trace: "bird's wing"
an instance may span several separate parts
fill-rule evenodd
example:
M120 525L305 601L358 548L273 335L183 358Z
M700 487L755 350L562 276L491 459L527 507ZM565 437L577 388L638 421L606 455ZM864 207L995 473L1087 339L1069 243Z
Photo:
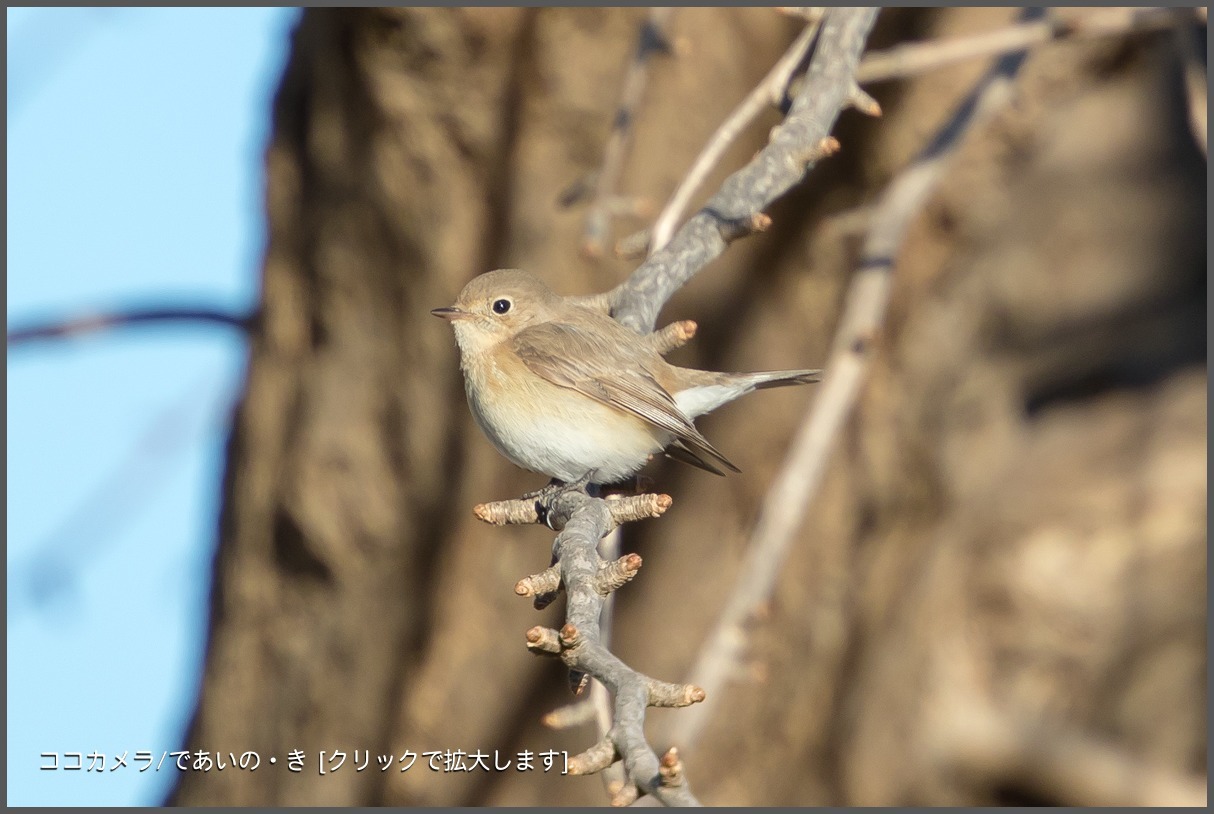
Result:
M511 340L513 349L530 370L555 385L575 390L599 402L632 414L675 437L675 446L685 453L677 458L719 475L724 473L713 464L714 460L734 471L740 471L698 431L648 369L648 359L632 357L623 346L633 337L620 335L614 330L627 331L623 326L592 325L575 327L562 322L548 322L529 327L521 331ZM560 353L552 353L554 347L560 348Z

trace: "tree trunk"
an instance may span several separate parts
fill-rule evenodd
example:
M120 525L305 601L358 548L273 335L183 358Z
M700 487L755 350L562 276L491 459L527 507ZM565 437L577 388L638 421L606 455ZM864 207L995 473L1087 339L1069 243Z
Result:
M1086 804L1094 795L990 745L982 720L1031 721L1025 744L1095 742L1180 779L1205 773L1206 557L1205 164L1189 136L1171 39L1165 34L1046 46L1031 56L1017 84L1019 102L971 138L899 254L893 300L874 369L765 617L756 620L737 682L709 690L710 724L697 743L667 743L680 709L651 716L651 743L681 748L692 788L708 804L979 804L1011 801ZM450 328L427 315L478 273L502 266L529 268L566 295L601 291L621 281L635 263L577 256L584 210L557 206L559 192L598 166L645 9L436 9L305 10L276 100L266 179L268 234L259 325L252 338L247 382L228 447L206 666L187 747L222 754L257 751L259 769L184 773L172 802L193 805L512 805L605 803L600 781L542 772L431 772L424 751L582 751L596 740L588 726L553 733L537 724L542 713L571 700L560 667L526 654L522 633L534 624L560 625L561 602L539 614L512 593L516 579L547 567L552 534L545 527L496 529L477 524L470 507L543 485L493 452L468 415ZM824 361L858 242L841 213L872 201L987 67L979 60L872 90L887 112L881 120L845 113L836 132L843 148L773 209L774 229L739 243L671 302L662 319L695 318L702 330L672 362L727 371L812 367ZM646 557L643 573L618 595L613 650L642 673L680 682L727 597L758 509L813 389L756 394L698 424L743 471L724 480L665 461L649 471L675 504L664 518L626 528L624 547ZM781 54L800 26L765 9L679 9L673 27L691 51L654 61L620 191L664 202L714 129ZM991 29L1012 22L1010 10L884 11L869 46ZM776 111L732 147L702 196L763 145ZM616 238L648 224L623 216Z

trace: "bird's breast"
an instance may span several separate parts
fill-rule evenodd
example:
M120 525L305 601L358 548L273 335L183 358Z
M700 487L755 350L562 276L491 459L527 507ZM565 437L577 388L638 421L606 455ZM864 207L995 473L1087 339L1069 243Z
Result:
M652 453L662 450L671 438L635 416L602 403L575 390L553 384L532 371L517 356L502 350L465 363L465 384L470 408L479 426L496 448L516 465L566 481L573 481L593 470L599 470L595 480L606 483L624 479L642 466Z

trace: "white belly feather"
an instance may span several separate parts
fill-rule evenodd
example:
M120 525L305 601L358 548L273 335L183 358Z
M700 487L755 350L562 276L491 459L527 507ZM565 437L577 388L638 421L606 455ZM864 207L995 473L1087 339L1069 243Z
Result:
M471 377L466 378L469 405L478 424L496 448L516 465L568 482L576 480L594 469L596 482L611 483L625 479L643 466L652 454L661 451L672 438L638 419L574 391L551 384L536 377L521 384L517 377L505 386L501 371L481 369L482 384L474 395Z

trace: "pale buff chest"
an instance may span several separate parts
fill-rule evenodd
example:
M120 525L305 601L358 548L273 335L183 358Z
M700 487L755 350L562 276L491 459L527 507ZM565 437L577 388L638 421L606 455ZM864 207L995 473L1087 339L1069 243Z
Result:
M595 481L609 483L625 479L644 465L652 454L661 451L671 440L670 436L638 418L571 389L552 384L529 369L505 344L462 360L467 397L474 418L496 448L518 466L569 482L595 470Z

